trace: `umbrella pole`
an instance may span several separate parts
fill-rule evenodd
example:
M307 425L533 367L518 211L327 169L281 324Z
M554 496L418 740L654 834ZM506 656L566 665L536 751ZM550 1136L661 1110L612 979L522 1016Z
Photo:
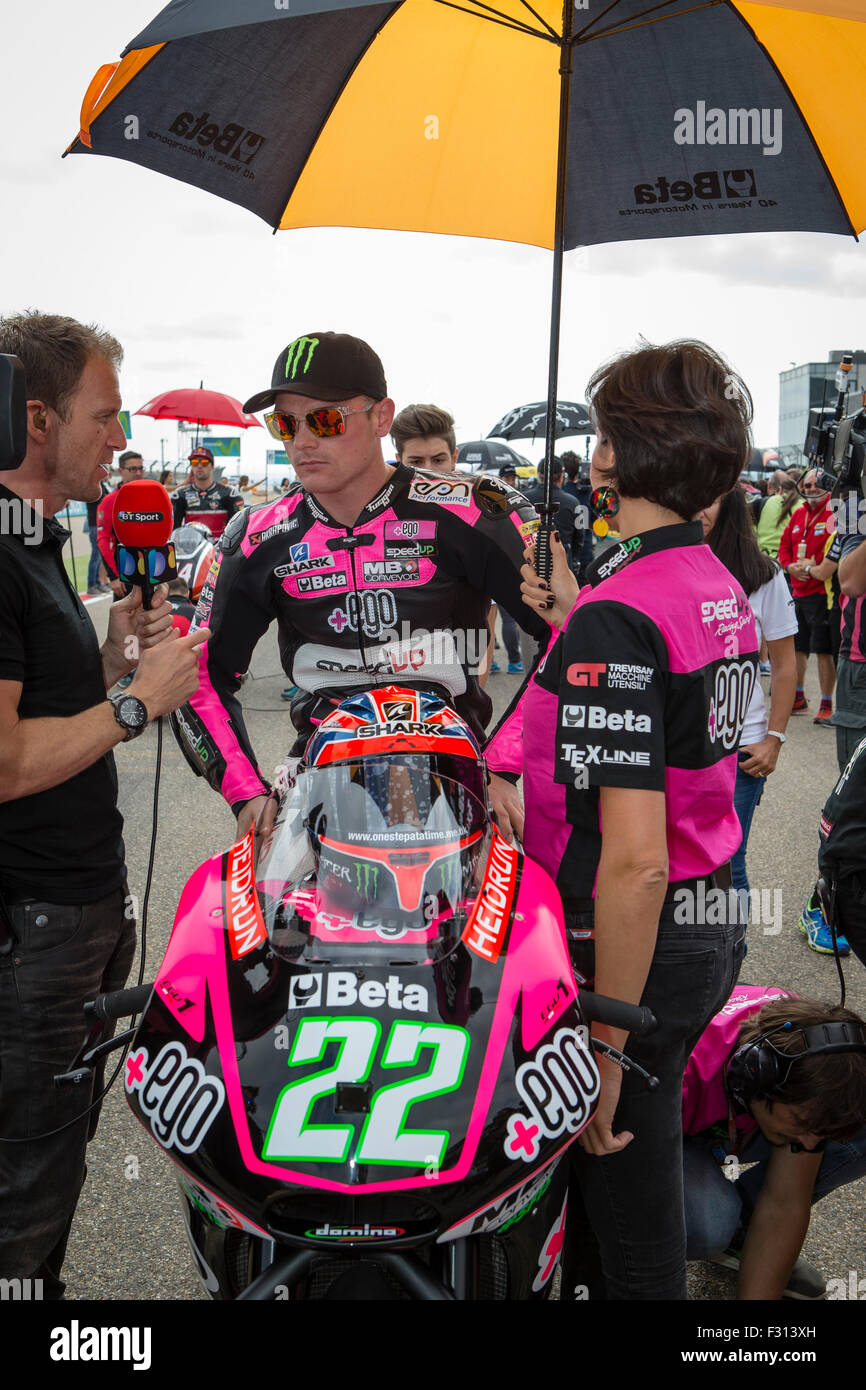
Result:
M560 46L560 99L557 162L557 173L552 285L547 411L545 449L545 472L543 501L539 510L541 522L536 539L536 570L549 583L552 571L551 534L557 509L552 502L555 442L564 242L569 109L573 51L570 41L573 27L574 0L563 0L563 35Z

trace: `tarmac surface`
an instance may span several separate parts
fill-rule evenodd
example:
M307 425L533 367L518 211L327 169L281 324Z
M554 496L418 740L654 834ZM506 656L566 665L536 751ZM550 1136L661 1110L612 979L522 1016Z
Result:
M185 1236L170 1160L132 1118L119 1079L104 1104L98 1135L89 1148L88 1175L71 1235L64 1272L70 1300L199 1300L205 1297ZM839 983L833 959L812 953L795 924L815 878L818 816L837 774L834 732L811 723L818 701L813 658L807 678L810 715L792 718L776 772L769 780L752 827L747 863L753 890L760 890L762 911L748 929L748 953L740 982L785 987L834 1002L839 998ZM166 727L163 743L155 865L148 906L145 981L153 979L164 951L183 884L203 858L222 851L234 838L232 813L204 781L193 776ZM827 1277L855 1283L866 1276L866 1179L828 1196L815 1207L803 1254ZM116 750L131 892L143 901L150 845L157 733L151 726L140 739ZM280 671L273 629L257 650L242 698L252 742L266 775L284 756L294 738L286 704L279 697L286 680ZM689 1265L689 1291L692 1300L729 1300L735 1297L735 1275L702 1263ZM866 973L852 954L845 964L849 1006L866 1015ZM520 677L492 675L489 686L498 713L512 697ZM138 961L128 983L138 979Z

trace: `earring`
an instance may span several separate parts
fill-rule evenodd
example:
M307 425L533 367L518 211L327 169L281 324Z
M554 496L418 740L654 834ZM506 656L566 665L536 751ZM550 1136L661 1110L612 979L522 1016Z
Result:
M603 487L594 489L590 501L591 508L596 514L596 518L592 524L592 530L597 537L602 538L606 536L610 529L608 521L618 513L620 505L620 498L614 488L608 485Z

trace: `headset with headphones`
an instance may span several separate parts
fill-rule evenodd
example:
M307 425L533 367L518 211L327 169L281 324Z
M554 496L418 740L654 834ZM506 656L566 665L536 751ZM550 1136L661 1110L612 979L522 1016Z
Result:
M749 1110L749 1102L756 1097L783 1099L779 1093L786 1083L793 1065L804 1058L825 1054L851 1052L866 1052L866 1029L861 1023L843 1022L830 1022L797 1028L791 1020L780 1024L739 1047L730 1055L724 1074L725 1086L729 1096L736 1106L744 1111ZM781 1033L791 1037L795 1031L800 1035L803 1045L801 1050L794 1053L783 1051L773 1044L772 1038Z

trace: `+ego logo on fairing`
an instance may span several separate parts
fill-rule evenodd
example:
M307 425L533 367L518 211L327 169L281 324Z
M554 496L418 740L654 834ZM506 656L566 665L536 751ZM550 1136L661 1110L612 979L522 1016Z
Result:
M623 731L643 733L651 732L652 724L650 716L643 714L637 714L631 709L627 709L621 713L607 710L601 706L587 706L566 704L562 708L562 724L568 728L608 729L612 731Z
M354 971L334 971L327 974L312 972L293 976L290 984L288 1010L316 1007L360 1006L371 1009L387 1007L396 1011L429 1012L429 998L427 988L417 984L405 985L398 975L389 975L384 981L371 979L360 980Z
M173 1040L163 1047L151 1062L146 1047L140 1047L126 1059L125 1090L137 1094L139 1105L148 1119L153 1134L161 1145L187 1153L196 1151L224 1102L225 1094L223 1082L219 1077L207 1074L201 1062L188 1054L183 1042Z
M515 1113L509 1117L504 1145L506 1156L512 1160L534 1161L540 1152L541 1138L555 1139L565 1132L578 1133L589 1119L591 1106L600 1091L600 1077L589 1047L588 1031L584 1026L576 1029L559 1029L551 1043L542 1047L533 1059L522 1064L516 1074L517 1089L526 1107L527 1114Z
M732 751L738 743L749 706L755 681L755 666L750 663L740 663L733 661L720 664L715 670L714 687L710 700L707 728L711 743L720 743L726 751Z

